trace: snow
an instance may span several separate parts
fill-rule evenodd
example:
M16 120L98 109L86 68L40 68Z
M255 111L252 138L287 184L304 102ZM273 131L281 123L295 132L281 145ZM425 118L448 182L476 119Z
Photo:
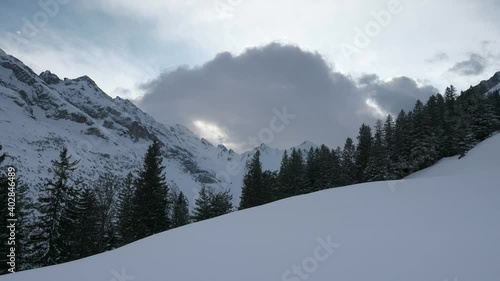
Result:
M20 61L10 56L0 56L0 62L6 62L0 66L0 130L3 134L0 141L12 164L16 166L24 181L33 186L49 176L50 161L57 158L63 144L67 146L74 158L81 159L78 175L88 179L95 179L98 175L95 171L102 172L109 171L122 177L140 167L145 152L151 141L141 138L134 140L129 134L129 129L126 125L130 125L134 122L156 136L166 146L162 148L169 186L184 192L192 207L200 189L204 185L216 190L232 190L234 206L239 204L243 174L246 162L257 149L261 149L261 158L265 169L278 170L284 150L275 149L265 145L242 154L213 145L201 139L187 128L181 125L161 124L127 100L117 97L113 99L105 93L87 76L59 81L52 81L49 85L40 77ZM81 123L65 119L48 118L64 111L86 118L91 124ZM100 131L104 138L84 133L91 129ZM39 100L41 94L46 96L46 103L42 106ZM312 144L307 142L301 145L308 149ZM113 124L112 128L105 127L105 122ZM48 76L51 72L45 71L40 76ZM26 93L26 98L20 95L21 90Z
M500 90L500 83L494 87L487 92L493 92L499 90Z
M467 157L460 159L458 157L453 157L442 159L432 167L417 172L407 177L407 179L427 177L452 176L456 175L469 174L496 173L500 171L500 134L497 134L492 137L480 143L472 150L468 152Z
M0 56L6 56L7 55L1 48L0 51Z
M395 189L393 182L378 182L338 188L287 199L172 230L141 240L116 250L70 263L4 276L3 281L54 280L150 280L240 280L326 280L419 281L470 280L497 281L500 274L500 189L498 185L500 181L500 135L496 135L477 146L463 159L446 159L428 169L398 182Z

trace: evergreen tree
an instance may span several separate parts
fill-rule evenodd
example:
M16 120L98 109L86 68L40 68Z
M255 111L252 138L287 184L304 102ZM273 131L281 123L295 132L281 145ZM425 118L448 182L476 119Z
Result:
M202 187L199 193L198 197L195 201L195 206L194 213L192 217L195 222L196 222L212 218L229 213L233 211L232 200L232 196L228 190L221 192L215 193L210 190L206 187Z
M182 226L186 225L190 223L189 208L189 204L187 199L181 191L176 197L173 208L172 217L172 226L173 228Z
M423 169L432 165L437 160L438 154L436 148L436 140L433 130L432 132L431 120L428 112L420 100L418 100L413 111L412 126L411 134L412 140L410 156L412 160L411 172Z
M199 192L198 196L195 200L195 206L192 218L194 220L193 221L197 222L208 219L212 217L212 193L206 188L208 187L203 186Z
M473 131L474 137L477 141L483 141L488 137L494 132L499 129L500 122L496 113L495 110L494 104L489 103L487 96L480 92L472 88L462 95L467 95L468 102L465 106L469 109L469 113L471 124L471 130Z
M462 159L466 154L476 143L473 130L471 125L471 121L468 115L463 107L459 105L456 110L457 112L457 116L459 116L458 120L457 129L455 135L455 142L456 152Z
M410 119L403 109L401 110L397 117L395 126L394 135L394 143L392 155L393 160L397 178L402 178L410 173L411 165L410 157L411 145L411 141L410 134L411 124Z
M267 170L264 170L262 176L263 180L264 190L268 191L268 196L267 194L268 201L264 203L269 203L273 201L277 200L279 191L278 188L278 172L271 171Z
M331 149L331 166L329 170L330 175L329 176L329 181L330 179L329 186L332 187L337 187L342 186L341 180L341 176L342 170L341 165L342 153L343 155L342 148L338 147L335 150Z
M352 139L347 137L342 154L340 167L341 171L340 173L341 175L340 181L343 186L350 185L356 183L356 148Z
M257 206L264 204L269 201L269 192L263 189L265 188L262 175L262 166L260 160L260 152L258 149L250 161L247 164L246 170L247 170L246 174L244 175L241 199L239 208L240 210Z
M118 245L125 245L134 241L137 240L133 232L134 217L133 216L133 198L135 193L135 189L134 180L132 173L129 173L126 178L120 191L117 202L118 207L117 210L117 223Z
M301 150L293 148L290 155L288 171L288 179L289 185L286 191L287 197L299 195L307 193L311 191L308 187L307 182L305 165L303 155Z
M306 171L307 183L310 188L314 191L320 190L319 177L320 177L319 156L319 149L315 149L311 147L307 154Z
M395 143L395 123L393 117L390 115L388 115L385 121L383 129L383 145L385 149L384 153L386 158L385 157L387 172L387 180L392 180L398 178L396 164L398 159L394 155L395 146L394 141Z
M285 150L282 158L279 172L278 177L277 190L275 199L277 200L285 198L290 197L292 193L290 189L292 185L290 173L291 173L290 168L290 158L289 158L287 150Z
M230 190L226 190L226 191L219 192L214 194L214 193L211 194L211 198L210 202L211 208L211 213L210 217L212 218L223 215L227 214L233 211L232 200L233 198L231 193L230 195Z
M123 180L107 171L106 173L102 174L94 185L94 192L97 202L96 211L98 216L95 222L98 227L98 251L101 252L114 249L117 245L117 241L115 225L115 220L117 209L117 203L120 189L123 184Z
M444 146L446 145L445 126L445 114L446 108L444 98L440 93L435 96L431 96L428 101L426 105L429 113L432 130L435 136L436 145L436 149L438 154L438 159L445 157L446 151L447 150Z
M389 161L388 155L385 150L384 141L383 128L383 124L381 120L378 120L375 129L375 135L373 141L367 166L365 170L364 176L366 181L381 181L385 180L389 178L387 166Z
M36 251L34 255L34 262L40 266L46 266L68 261L67 253L64 252L65 249L70 248L73 241L64 236L70 234L72 230L72 218L73 207L78 197L78 186L80 183L72 178L79 162L78 160L72 161L70 156L66 147L61 150L58 160L52 160L52 170L54 174L54 178L47 181L45 185L40 188L40 194L37 207L39 214L35 228L32 234L32 240Z
M146 237L169 229L168 210L168 187L166 183L159 142L155 140L152 145L148 148L144 161L144 166L138 173L138 177L135 182L135 192L132 205L134 222L131 226L136 239L141 239Z
M365 177L364 173L368 164L369 159L371 154L372 142L372 136L371 127L367 125L363 124L360 128L358 137L358 142L356 154L356 176L357 182L365 182L367 178Z
M487 94L487 96L488 104L492 107L498 120L500 121L500 91L496 90Z
M455 140L456 139L458 124L458 118L456 110L456 96L457 96L455 88L451 85L450 87L446 88L444 99L445 99L444 123L443 130L444 138L443 145L444 151L442 152L444 157L448 157L456 155L458 152L457 144Z
M74 218L71 222L73 232L67 236L62 238L73 242L65 250L65 255L69 255L67 260L74 260L86 257L100 253L102 251L99 246L100 238L101 240L99 225L98 226L99 215L97 197L94 191L90 188L85 188L75 203L75 209Z

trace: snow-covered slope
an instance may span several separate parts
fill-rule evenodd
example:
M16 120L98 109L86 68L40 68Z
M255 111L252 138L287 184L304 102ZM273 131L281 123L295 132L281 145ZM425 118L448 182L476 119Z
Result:
M61 79L50 71L46 71L38 75L17 59L0 51L0 144L11 158L9 162L17 167L19 175L28 183L38 183L49 174L51 160L56 159L62 146L67 145L73 157L82 161L77 172L87 179L96 178L98 174L108 171L114 174L123 175L140 167L143 155L155 136L161 142L166 174L171 186L175 186L185 193L192 205L199 189L204 185L219 190L231 189L235 205L239 203L243 169L248 158L256 150L240 155L220 145L216 146L197 136L182 125L168 125L160 124L129 101L118 97L114 99L105 94L89 77L85 76L74 79ZM255 149L261 149L265 169L278 170L283 151L262 146Z
M230 281L271 280L368 280L377 281L468 280L497 281L500 275L500 185L500 135L496 135L476 147L464 159L448 159L410 178L400 181L394 190L388 182L369 183L333 189L288 199L168 231L142 240L113 251L70 263L4 276L4 281L57 280L93 281L98 280L146 280L150 281L177 280L226 280Z
M472 150L467 153L467 157L461 159L457 156L443 159L437 162L434 166L417 172L407 177L407 179L447 176L450 176L466 174L471 174L496 173L500 172L500 134L497 134L492 137L480 143Z

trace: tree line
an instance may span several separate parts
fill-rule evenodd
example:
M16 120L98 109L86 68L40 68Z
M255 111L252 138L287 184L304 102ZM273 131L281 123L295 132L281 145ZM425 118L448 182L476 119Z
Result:
M16 192L16 215L18 222L16 233L16 266L18 271L63 263L111 250L149 236L194 222L216 217L233 211L232 198L228 191L216 192L206 187L202 188L195 204L194 213L190 213L188 200L184 194L170 189L166 180L159 142L155 140L146 152L142 168L121 178L108 172L101 174L95 182L85 182L75 176L80 161L73 160L66 147L62 148L58 158L52 161L52 176L36 187L39 196L35 202L30 198L28 185L18 181ZM0 176L0 201L2 206L7 206L6 177ZM8 233L3 226L0 235L0 252L5 254L11 245L7 245ZM6 255L0 256L0 274L6 274L8 269ZM7 208L0 208L2 223L7 222L8 215ZM0 168L6 157L0 145Z
M402 109L396 117L389 115L383 120L378 120L373 128L365 123L360 126L356 144L352 138L347 138L343 148L330 149L325 145L311 149L307 152L295 149L284 152L279 171L275 172L261 169L260 152L256 152L247 164L239 209L249 208L285 198L331 188L366 182L400 179L412 173L427 168L443 158L458 155L462 158L473 147L500 129L500 95L498 91L485 94L486 90L480 87L470 88L459 95L452 84L443 94L432 95L425 104L418 100L413 109L407 112Z

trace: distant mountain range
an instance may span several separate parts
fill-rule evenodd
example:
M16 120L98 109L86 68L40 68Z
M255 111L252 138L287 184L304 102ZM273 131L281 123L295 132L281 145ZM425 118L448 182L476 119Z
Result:
M275 149L262 145L250 151L240 154L221 145L216 146L198 136L182 125L161 124L127 100L118 97L113 99L101 90L91 78L84 76L74 79L60 79L56 74L46 71L38 75L19 60L0 50L0 142L22 179L33 186L49 176L51 168L51 160L56 159L62 147L67 145L74 159L81 159L77 174L86 179L97 179L99 173L107 171L122 176L141 167L144 153L155 137L160 141L169 185L184 192L193 207L195 197L202 186L232 191L234 204L238 205L245 162L259 149L264 169L278 170L284 150ZM317 145L310 142L305 142L296 147L305 150Z

